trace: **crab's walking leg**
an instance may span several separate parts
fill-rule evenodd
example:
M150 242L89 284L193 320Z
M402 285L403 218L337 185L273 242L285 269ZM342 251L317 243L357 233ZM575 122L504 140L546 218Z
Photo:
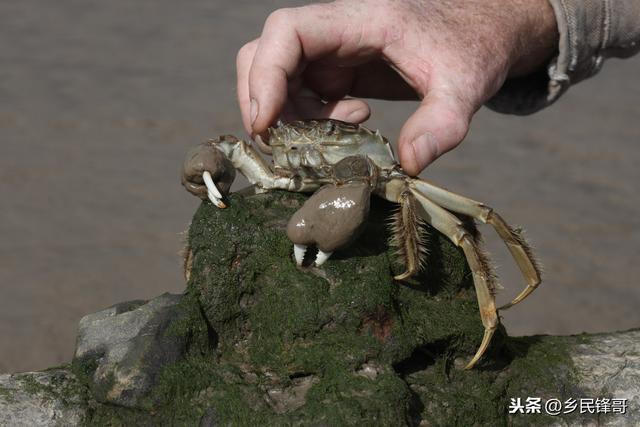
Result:
M511 227L491 208L481 203L449 191L419 179L411 180L410 185L426 196L434 202L448 210L470 216L484 223L491 225L505 243L523 275L527 283L527 287L509 303L499 308L506 309L522 301L537 288L541 281L540 269L534 257L533 252L520 231Z
M421 226L422 220L417 211L415 197L408 191L404 191L398 198L400 208L393 217L392 236L390 244L397 248L397 252L402 258L406 267L405 272L394 277L395 280L401 281L413 276L422 268L424 258L422 255L426 254L425 243L425 237L424 230Z
M463 249L472 272L475 289L478 301L481 318L485 330L482 341L472 360L466 365L465 369L471 369L487 350L499 322L493 292L492 275L486 259L480 252L472 236L465 228L459 219L435 203L417 190L410 191L424 210L425 220L437 230L444 234L455 244Z

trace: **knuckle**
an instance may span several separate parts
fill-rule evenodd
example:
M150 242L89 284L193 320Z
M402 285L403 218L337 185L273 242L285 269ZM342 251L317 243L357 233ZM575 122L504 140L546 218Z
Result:
M274 11L270 13L265 22L265 30L272 28L276 28L287 25L291 24L292 17L293 13L293 8L282 8Z
M258 38L247 43L240 48L237 54L236 59L236 64L238 68L242 67L245 63L250 63L249 59L253 57L257 48Z

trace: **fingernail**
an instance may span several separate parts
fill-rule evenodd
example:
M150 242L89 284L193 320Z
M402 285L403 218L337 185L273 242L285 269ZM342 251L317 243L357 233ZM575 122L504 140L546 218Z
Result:
M421 170L436 159L439 155L438 150L438 145L434 135L430 132L426 132L426 133L413 140L412 145L415 156L415 159L419 170Z
M251 124L253 125L257 117L259 107L257 102L255 99L251 99L250 106L250 116Z

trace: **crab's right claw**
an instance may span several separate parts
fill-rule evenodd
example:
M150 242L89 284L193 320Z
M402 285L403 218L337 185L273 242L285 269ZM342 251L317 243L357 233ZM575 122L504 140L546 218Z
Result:
M215 147L217 140L211 140L196 146L189 150L185 158L182 170L182 185L192 194L204 200L208 198L213 204L220 208L227 207L223 200L228 193L235 177L235 169L232 163L224 154L224 153Z
M334 251L346 246L359 235L369 211L369 202L371 190L367 183L354 183L340 186L325 186L308 199L304 204L291 218L287 227L287 235L294 244L294 257L298 266L302 265L308 246L315 245L318 250L314 263L318 267L324 264L330 257Z

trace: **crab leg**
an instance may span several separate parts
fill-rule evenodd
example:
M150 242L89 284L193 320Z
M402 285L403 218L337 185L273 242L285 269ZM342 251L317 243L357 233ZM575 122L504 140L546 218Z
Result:
M215 145L216 148L223 152L237 170L238 170L246 177L248 181L264 190L275 188L280 188L289 189L291 182L290 178L277 177L254 148L242 140L233 138L234 139L224 139Z
M424 210L425 220L436 229L448 237L453 243L462 248L464 252L472 272L475 289L478 301L481 318L485 330L482 341L474 356L464 369L469 369L473 367L486 351L496 330L499 323L493 292L494 285L492 281L493 277L487 262L470 233L465 228L460 220L415 189L411 189L411 192Z
M233 140L222 140L215 145L217 149L223 152L237 170L239 170L247 179L251 183L257 186L259 190L263 191L277 189L299 192L314 191L320 186L320 183L303 180L297 180L287 176L282 176L275 174L255 149L255 148L242 140L233 138Z
M527 287L509 303L499 308L506 309L522 301L537 288L541 281L540 269L534 257L531 249L520 230L511 227L491 208L479 202L451 192L420 179L413 179L409 184L434 202L448 210L470 216L493 227L508 248L524 277L527 283Z
M394 215L392 225L393 236L389 243L397 249L397 254L400 255L406 267L405 272L394 277L395 280L402 281L414 275L422 268L424 259L422 255L426 254L424 229L421 226L422 220L418 213L415 198L409 191L402 192L398 199L401 208Z

